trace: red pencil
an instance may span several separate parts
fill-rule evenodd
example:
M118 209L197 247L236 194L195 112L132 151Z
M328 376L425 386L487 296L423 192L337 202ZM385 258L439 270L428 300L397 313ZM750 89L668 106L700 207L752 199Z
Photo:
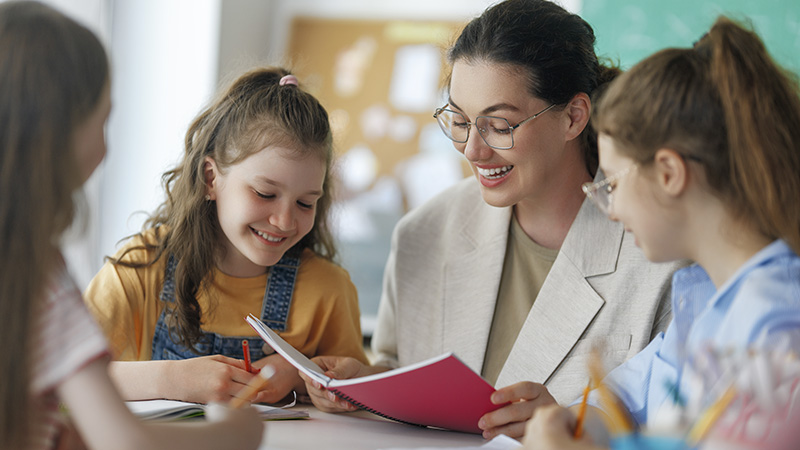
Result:
M242 345L244 360L246 368L247 371L252 373L253 371L252 372L251 360L249 350L249 342L245 339L246 340L242 340Z

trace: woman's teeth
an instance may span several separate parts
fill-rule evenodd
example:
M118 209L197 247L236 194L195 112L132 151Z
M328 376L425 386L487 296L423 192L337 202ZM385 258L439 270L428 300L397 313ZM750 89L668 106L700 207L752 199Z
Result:
M504 166L490 169L477 168L478 173L483 177L489 179L497 179L502 177L506 175L513 167L513 165Z

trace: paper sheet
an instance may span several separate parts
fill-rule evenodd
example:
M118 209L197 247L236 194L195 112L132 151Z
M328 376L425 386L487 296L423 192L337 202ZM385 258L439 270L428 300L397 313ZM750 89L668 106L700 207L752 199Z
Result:
M460 447L446 447L450 450L514 450L519 449L523 446L521 443L505 435L499 435L488 442L480 446ZM445 447L425 447L423 448L392 448L380 449L383 450L438 450Z

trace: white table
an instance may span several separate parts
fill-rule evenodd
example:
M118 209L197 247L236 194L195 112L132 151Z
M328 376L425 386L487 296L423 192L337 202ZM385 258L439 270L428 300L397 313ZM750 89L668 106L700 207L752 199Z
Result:
M310 415L309 419L265 422L265 431L260 450L291 450L295 449L310 450L374 450L386 448L451 447L480 446L486 442L480 435L418 427L391 421L364 411L334 414L322 412L310 405L300 405L291 409L307 409Z

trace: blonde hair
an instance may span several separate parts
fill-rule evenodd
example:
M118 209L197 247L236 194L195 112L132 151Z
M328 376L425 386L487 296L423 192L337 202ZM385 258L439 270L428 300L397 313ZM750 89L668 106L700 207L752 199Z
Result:
M36 332L32 324L43 296L48 274L58 253L57 244L59 236L71 223L75 210L72 194L82 183L72 143L74 131L96 108L109 77L107 57L103 46L92 32L50 7L34 2L7 2L0 5L0 140L2 147L0 163L0 255L0 316L3 322L0 326L0 369L4 376L0 388L0 448L21 448L27 446L31 428L30 386L31 364L29 357L29 344Z
M800 95L796 78L773 61L758 36L752 31L726 17L720 17L705 36L691 49L665 49L644 60L622 75L612 84L597 106L593 121L598 131L614 138L621 152L642 163L650 162L659 148L671 148L701 163L710 187L735 215L749 222L766 237L783 239L800 254Z
M219 239L221 232L214 202L205 201L206 183L204 173L205 157L212 157L222 171L266 147L274 145L293 149L298 156L315 155L321 158L327 167L323 188L324 193L317 203L314 227L292 250L311 249L324 258L333 259L337 251L327 222L332 196L330 169L333 156L331 132L327 112L315 97L294 84L279 85L279 81L290 72L282 68L259 68L243 74L209 106L197 116L186 133L184 158L177 166L162 176L167 199L145 223L144 230L156 228L156 241L146 243L145 248L155 251L152 260L142 264L133 264L122 261L124 255L111 262L132 267L148 266L169 255L175 257L176 303L174 307L178 336L172 336L190 349L201 335L201 311L196 298L199 290L206 288L207 278L214 268L215 256L225 250Z

